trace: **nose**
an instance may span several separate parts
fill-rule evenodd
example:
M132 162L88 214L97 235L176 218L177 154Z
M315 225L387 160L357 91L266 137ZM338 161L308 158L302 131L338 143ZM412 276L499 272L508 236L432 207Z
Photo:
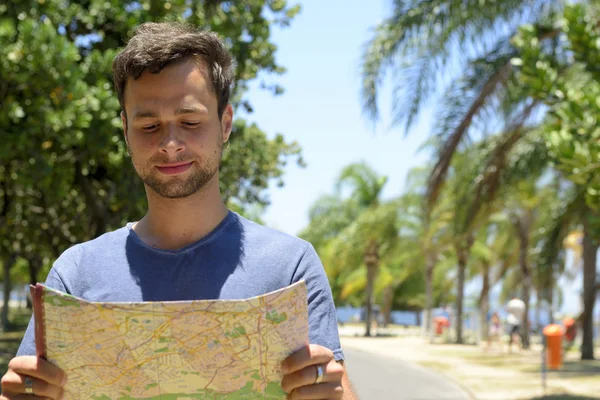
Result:
M163 130L163 136L160 145L160 151L171 156L177 155L177 153L181 152L185 149L185 144L180 135L177 127L173 124L167 124Z

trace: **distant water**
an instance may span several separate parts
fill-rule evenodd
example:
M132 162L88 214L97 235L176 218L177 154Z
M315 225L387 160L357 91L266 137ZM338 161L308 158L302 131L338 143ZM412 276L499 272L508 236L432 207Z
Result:
M391 316L394 324L403 325L413 326L417 325L417 312L401 311L393 311ZM351 321L357 319L361 319L361 309L359 308L349 307L337 307L337 313L338 321L343 323Z
M393 324L413 326L418 325L417 316L417 312L397 311L393 311L391 316ZM337 307L337 313L338 321L343 323L358 319L363 320L365 319L361 317L361 308L343 306L345 307ZM533 329L536 329L538 325L545 326L549 324L548 311L541 311L539 318L539 323L537 320L535 310L530 310L530 319ZM475 324L478 313L478 310L471 310L467 309L464 313L465 327L468 329L472 329ZM443 309L434 309L433 314L434 316L443 316L450 317L447 311ZM505 313L499 311L500 317L502 320L506 317ZM419 312L421 322L424 316L424 312Z
M11 291L10 296L10 300L13 301L25 301L29 289L29 285L20 285L16 287L14 287ZM0 302L2 302L3 298L2 284L0 282Z

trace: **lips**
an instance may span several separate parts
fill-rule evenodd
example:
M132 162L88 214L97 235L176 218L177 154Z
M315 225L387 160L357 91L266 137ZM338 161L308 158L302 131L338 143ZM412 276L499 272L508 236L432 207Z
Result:
M186 163L177 163L158 166L156 168L161 172L168 175L174 175L182 173L188 170L191 166L193 162L188 162Z

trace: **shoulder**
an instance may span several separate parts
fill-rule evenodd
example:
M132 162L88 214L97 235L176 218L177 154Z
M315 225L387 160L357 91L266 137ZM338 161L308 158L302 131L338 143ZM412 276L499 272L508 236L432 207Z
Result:
M265 226L245 218L236 213L233 213L235 219L241 227L244 234L244 241L246 245L259 246L274 251L284 251L290 254L292 253L297 254L299 253L304 254L305 252L313 250L310 243L302 239Z
M94 239L74 245L63 252L55 262L54 267L55 271L60 275L69 274L75 270L86 264L87 260L97 260L92 264L96 264L101 260L114 255L120 249L124 250L129 230L126 226L114 231L108 232Z

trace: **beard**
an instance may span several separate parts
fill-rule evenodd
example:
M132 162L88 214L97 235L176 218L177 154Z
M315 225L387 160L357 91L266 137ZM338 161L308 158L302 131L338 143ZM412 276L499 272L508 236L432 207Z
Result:
M222 157L223 145L219 141L219 150L210 154L206 157L201 158L198 156L184 155L180 156L175 160L169 160L161 155L153 156L146 165L135 164L135 155L129 151L135 168L143 182L148 187L161 197L172 199L179 199L188 197L206 188L218 171ZM178 162L189 162L194 161L186 175L167 176L160 173L154 165Z

